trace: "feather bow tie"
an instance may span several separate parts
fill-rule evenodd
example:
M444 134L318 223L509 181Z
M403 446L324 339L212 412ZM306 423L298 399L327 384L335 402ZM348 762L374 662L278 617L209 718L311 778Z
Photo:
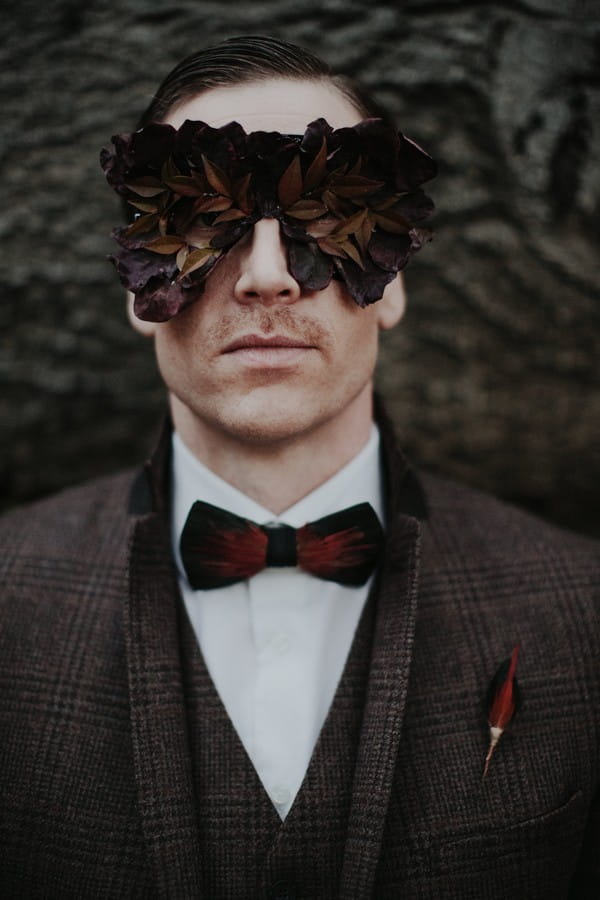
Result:
M191 508L181 536L180 547L183 564L192 588L205 590L229 585L252 576L266 567L296 566L323 579L337 582L344 585L359 586L367 581L377 562L384 538L383 529L370 503L361 503L307 524L298 529L284 524L261 525L202 501L196 501Z

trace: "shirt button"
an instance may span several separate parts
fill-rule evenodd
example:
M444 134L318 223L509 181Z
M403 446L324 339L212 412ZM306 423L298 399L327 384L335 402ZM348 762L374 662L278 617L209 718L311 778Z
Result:
M290 792L285 786L278 785L273 788L272 793L272 798L274 803L279 806L284 806L289 802L290 798Z

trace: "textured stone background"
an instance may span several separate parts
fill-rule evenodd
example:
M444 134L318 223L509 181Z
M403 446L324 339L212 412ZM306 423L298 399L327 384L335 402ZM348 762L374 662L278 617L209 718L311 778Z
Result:
M438 206L435 239L406 270L411 310L399 330L384 341L380 381L411 457L582 531L599 532L600 478L599 392L600 11L596 0L518 0L505 4L444 0L385 3L368 0L271 0L250 3L138 0L51 0L2 2L1 41L1 234L0 469L4 507L139 459L145 452L163 400L150 349L126 324L121 290L105 257L111 248L108 234L119 213L97 164L98 150L114 132L129 130L160 80L177 60L207 42L240 33L270 32L312 47L339 69L359 77L398 113L399 124L441 160L441 173L430 189Z

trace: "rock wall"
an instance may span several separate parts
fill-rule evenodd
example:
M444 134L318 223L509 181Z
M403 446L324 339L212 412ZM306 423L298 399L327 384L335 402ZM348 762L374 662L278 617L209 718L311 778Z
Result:
M271 0L241 4L201 2L158 3L154 0L53 0L46 4L3 1L0 50L3 75L0 155L4 201L1 208L0 474L4 507L43 494L64 485L141 459L150 443L164 400L149 347L127 327L122 291L105 256L111 251L110 229L118 220L118 208L98 166L98 150L114 132L129 131L160 80L179 59L208 42L242 33L268 33L304 44L323 56L336 68L360 79L396 113L400 127L423 144L440 162L440 175L429 187L438 207L435 240L412 261L406 273L410 309L402 325L383 340L379 380L410 456L425 465L484 488L577 530L598 533L600 500L599 280L600 140L600 8L591 0L523 0L506 4L416 0L405 5L362 0Z

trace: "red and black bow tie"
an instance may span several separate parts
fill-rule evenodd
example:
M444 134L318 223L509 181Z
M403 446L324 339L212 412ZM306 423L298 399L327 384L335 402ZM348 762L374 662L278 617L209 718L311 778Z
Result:
M183 564L192 588L205 590L229 585L252 576L266 567L296 566L318 577L345 585L358 586L365 583L376 565L384 540L383 529L370 503L361 503L295 529L285 524L261 525L202 501L196 501L191 508L181 536L180 547Z

